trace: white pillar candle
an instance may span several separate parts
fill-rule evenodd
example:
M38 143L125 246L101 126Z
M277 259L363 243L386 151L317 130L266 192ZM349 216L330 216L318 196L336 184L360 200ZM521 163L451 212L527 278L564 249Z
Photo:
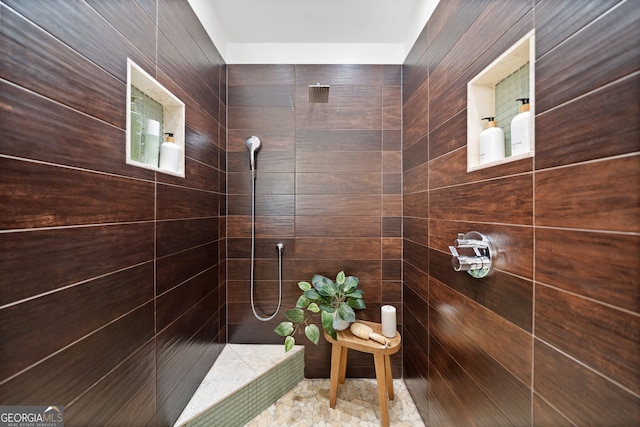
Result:
M396 310L394 306L389 305L385 305L381 307L381 324L382 334L386 337L391 338L395 337L396 333Z

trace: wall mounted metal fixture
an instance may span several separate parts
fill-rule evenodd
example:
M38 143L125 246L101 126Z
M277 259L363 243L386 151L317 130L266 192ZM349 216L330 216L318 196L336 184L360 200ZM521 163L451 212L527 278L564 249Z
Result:
M452 256L452 265L455 271L467 271L473 278L483 278L490 274L493 270L493 265L497 252L488 238L479 232L471 231L465 234L459 233L458 237L455 241L454 246L448 246ZM461 250L459 254L457 248Z

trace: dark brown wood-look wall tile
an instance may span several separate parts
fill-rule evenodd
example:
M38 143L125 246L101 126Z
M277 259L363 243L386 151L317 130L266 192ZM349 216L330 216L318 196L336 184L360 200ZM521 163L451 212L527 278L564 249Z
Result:
M371 85L364 81L356 85L331 85L328 102L324 103L313 103L309 101L309 90L308 85L300 86L296 86L295 103L296 114L306 116L316 114L320 111L330 111L335 112L342 111L343 108L378 108L382 106L382 88L378 85Z
M402 170L402 155L401 151L383 151L383 173L400 173Z
M530 172L533 170L533 158L527 158L490 167L471 172L467 172L467 149L458 149L433 160L429 164L429 173L430 177L429 182L430 188L433 189L461 183L474 182L487 179L496 178Z
M640 232L640 212L637 196L640 192L640 156L632 156L543 171L536 173L535 182L536 226L564 227L632 232Z
M640 66L640 45L637 41L640 34L637 24L640 14L636 4L632 1L626 1L602 16L544 55L536 60L536 81L535 85L536 101L536 113L540 113L637 71Z
M402 194L402 175L398 173L397 174L385 173L383 176L383 194Z
M388 108L393 108L399 115L402 110L402 86L398 85L389 86L387 85L383 86L382 91L383 107Z
M536 130L535 142L536 158L536 170L629 153L640 150L640 108L637 101L637 95L640 91L640 75L635 75L605 87L577 100L568 103L536 116L535 122ZM616 99L614 103L606 101L611 99Z
M79 282L152 260L153 256L153 223L141 223L92 227L68 228L27 232L0 233L0 277L12 286L3 287L0 299L0 306L53 290L57 288Z
M152 62L156 56L156 42L155 37L149 37L156 31L155 22L155 7L154 7L152 16L146 15L142 9L134 7L128 8L126 13L122 13L122 7L116 3L97 0L89 0L87 3L101 15L105 20L111 24L128 40L135 40L136 47L143 52Z
M219 258L217 251L218 247L217 242L197 247L192 249L166 256L158 259L156 263L156 292L158 295L186 281L208 269L213 268Z
M254 84L250 85L244 85L230 86L228 92L229 99L228 104L229 108L246 107L293 107L295 100L295 94L296 88L292 85L275 85Z
M429 163L424 163L410 170L404 172L403 177L403 193L407 194L427 191L429 188Z
M217 357L220 346L215 342L217 329L217 316L210 317L212 311L204 306L208 302L205 298L200 305L178 319L167 332L157 337L157 402L156 406L159 425L173 425Z
M269 108L247 107L228 107L228 124L229 128L238 129L246 129L259 134L263 131L268 130L272 132L278 130L289 130L294 128L295 122L295 118L294 111L290 108L277 107Z
M153 219L153 184L146 182L34 163L4 158L0 160L0 167L3 171L1 185L3 189L0 199L5 209L0 225L1 229L16 229L45 227L78 224L89 224L110 223L122 221L141 221ZM113 203L113 195L118 195L118 203Z
M0 368L0 378L8 378L89 334L151 300L154 294L153 285L153 264L148 262L139 266L106 276L69 288L2 309L0 313L0 330L5 348L13 350L3 355L3 362ZM49 339L55 335L55 340Z
M429 206L430 202L429 192L424 191L418 193L404 194L403 199L403 213L404 217L416 217L425 218L429 216Z
M0 68L3 78L74 108L91 114L107 122L123 128L125 123L125 88L123 83L127 77L119 81L101 68L67 47L61 41L57 40L8 8L3 8L2 27L0 34L5 55ZM37 9L46 14L51 13L52 19L65 20L50 9L52 2ZM90 9L86 6L77 8L78 11ZM99 102L89 102L93 100L103 100Z
M424 218L420 218L405 217L403 220L403 237L408 240L410 240L423 245L428 245L429 241L429 221Z
M121 130L74 110L5 82L0 82L0 102L11 107L2 111L3 118L0 122L0 132L4 136L0 142L0 151L4 154L25 158L145 179L153 179L154 173L148 170L133 167L125 164L125 132Z
M412 145L407 148L403 145L402 161L403 159L403 171L405 172L428 162L429 158L428 154L429 150L428 140L424 139ZM405 135L404 141L407 142Z
M540 57L578 31L582 29L596 18L616 4L621 2L621 0L604 0L595 2L586 7L575 2L567 2L545 1L536 6L536 57Z
M300 258L335 259L380 259L381 243L380 238L352 238L296 238L295 257Z
M446 386L450 387L455 395L469 412L469 416L473 419L473 424L500 425L515 425L514 420L509 419L497 404L463 368L442 346L434 336L430 335L429 347L430 351L430 361L432 365L429 370L430 376L437 373L446 384L439 384L435 381L434 387L440 388ZM442 394L438 394L438 399L442 396L448 394L441 390ZM450 411L446 413L451 416Z
M310 152L337 152L352 151L371 152L380 151L382 146L382 136L387 134L377 130L326 130L300 130L296 131L295 140L295 148L297 153Z
M126 82L126 58L130 57L149 72L152 68L152 62L144 55L109 23L87 4L76 4L65 2L47 2L35 7L17 0L10 0L5 3L72 48L122 81ZM75 25L68 25L71 21ZM103 46L110 46L104 50Z
M511 224L531 225L533 221L533 180L531 174L506 177L499 179L433 190L429 192L429 216L434 219L487 222Z
M295 84L295 66L282 64L272 65L268 64L256 65L232 64L228 66L228 86L256 85L286 85Z
M151 339L154 331L153 318L153 303L148 303L114 322L57 353L6 381L0 385L0 402L4 405L28 405L35 401L52 401L61 402L64 406L68 405Z
M403 118L403 149L406 150L406 147L411 147L419 141L428 137L430 125L429 105L426 96L424 100L419 97L420 103L414 108L418 111L413 111L411 105L405 104L402 114ZM426 151L426 141L424 144ZM425 161L427 156L425 154Z
M204 298L212 294L214 298L210 298L211 306L216 308L218 305L217 297L218 293L214 292L217 282L217 269L211 268L202 273L185 281L164 294L159 296L156 300L156 327L158 331L161 331L177 318L190 309Z
M627 426L638 425L640 421L640 413L637 409L640 405L640 399L627 391L540 341L536 339L534 353L534 391L547 402L567 417L573 425L608 425Z
M429 294L428 290L429 286L429 279L428 274L420 269L420 268L403 261L403 281L405 288L408 287L412 289L416 293L422 297L425 301L428 301ZM424 266L428 268L428 265Z
M342 64L312 65L308 65L304 64L295 66L296 80L296 84L301 85L306 85L318 83L332 85L360 85L364 83L371 85L382 85L383 65L377 65Z
M533 228L500 224L482 224L465 222L432 220L429 224L429 247L444 252L449 252L448 247L453 245L458 233L466 233L470 231L477 231L488 237L497 249L492 260L493 264L497 269L523 277L533 278L533 245ZM538 267L540 263L536 257Z
M296 129L303 130L319 129L336 130L344 129L351 130L372 130L381 128L382 118L382 109L374 107L356 107L352 108L340 108L339 114L337 108L312 109L307 111L301 111L296 108L295 121Z
M386 217L393 216L402 216L402 195L388 194L384 194L382 197L382 215Z
M405 240L403 250L403 257L404 261L412 265L425 271L428 271L429 250L428 246L417 243L410 240Z
M220 195L204 191L159 184L157 187L157 197L156 204L157 220L196 218L212 217L217 216Z
M90 390L64 409L64 422L72 425L105 425L140 391L148 392L147 389L155 377L155 353L153 343L150 342L125 360L114 370L98 381ZM146 419L150 417L149 408L137 408L145 414L142 418ZM134 418L134 414L129 415Z
M296 153L296 170L300 172L313 172L317 173L329 171L340 173L340 171L350 172L348 174L359 173L380 173L382 170L382 151L374 151L372 152L330 152L318 153L310 152ZM367 192L374 193L379 193L379 191L372 190ZM303 190L297 185L297 191ZM331 190L326 191L331 193Z
M452 289L437 280L432 279L429 286L430 320L430 331L446 348L451 347L449 353L457 353L468 359L468 363L473 364L473 358L468 355L480 352L485 353L496 362L525 385L530 386L532 382L531 364L532 360L532 342L530 334L468 299L464 298ZM479 376L485 375L475 372ZM476 327L483 324L482 328Z
M450 254L430 249L429 260L429 273L434 278L486 307L490 310L503 317L527 332L532 332L533 316L533 282L499 271L495 271L490 275L482 279L476 279L464 272L455 272L450 262L451 256Z
M395 238L386 237L382 239L382 258L385 260L402 260L402 241L401 237ZM396 277L399 279L401 278L401 268L398 268L398 272Z
M215 218L205 218L203 219L164 221L159 221L156 225L156 244L157 256L161 257L187 249L216 241L220 237L218 229L219 219Z
M511 421L513 425L530 425L531 409L530 373L531 369L531 337L522 339L519 343L527 343L520 353L529 357L529 364L522 366L527 370L522 372L528 377L524 383L500 363L505 360L495 360L493 356L505 350L505 343L510 337L497 338L503 342L500 350L487 353L486 348L492 349L492 339L488 333L481 337L473 337L476 333L474 326L464 326L468 321L462 317L469 314L473 317L473 309L466 310L462 308L453 301L453 305L448 304L453 300L435 298L432 302L437 304L435 308L430 306L430 333L461 367L482 389ZM486 318L482 320L489 320L489 328L500 337L499 325L491 326L491 321ZM473 325L473 319L469 321L469 325ZM438 286L431 286L432 291ZM508 348L507 353L512 351Z
M640 317L578 296L544 286L538 285L536 289L536 299L535 303L536 317L535 333L537 337L607 376L637 394L640 390ZM593 318L601 320L594 324Z
M533 411L533 418L532 422L534 426L543 426L566 427L575 426L571 422L561 415L557 410L552 407L538 395L534 393L533 398L533 403L532 407Z
M298 173L295 178L296 190L296 194L324 194L328 193L339 194L365 194L369 193L378 194L382 191L382 174L378 173L370 173L354 171L350 173L335 173L331 174L323 173ZM310 170L328 170L320 164ZM345 170L342 167L337 170Z
M221 150L216 144L218 129L219 124L214 120L204 120L203 127L200 123L194 124L187 123L185 129L186 157L192 158L215 168L219 168L222 155ZM192 118L195 114L187 114L187 118ZM206 131L201 131L201 126L208 130Z
M148 426L155 425L155 404L156 400L155 387L155 378L152 378L149 382L144 385L130 400L120 407L118 413L109 420L105 425L107 427L119 427L123 425L133 425Z
M353 216L380 216L381 212L381 196L377 194L363 194L356 197L352 195L332 194L327 194L323 195L304 195L296 196L295 201L295 215L330 215Z
M388 130L402 130L402 117L400 108L390 107L384 107L383 110L383 129Z
M640 257L639 236L602 233L592 233L584 231L556 230L539 227L536 231L535 257L536 261L536 281L586 297L632 311L640 312L640 290L637 285L637 278L640 274L640 267L637 261ZM606 257L606 268L593 268L603 263L603 257Z
M466 130L467 112L466 108L436 128L431 130L429 134L429 160L435 159L454 150L467 146L467 134Z
M297 237L380 237L381 231L381 216L375 216L364 217L360 216L301 216L299 215L295 217L295 232Z

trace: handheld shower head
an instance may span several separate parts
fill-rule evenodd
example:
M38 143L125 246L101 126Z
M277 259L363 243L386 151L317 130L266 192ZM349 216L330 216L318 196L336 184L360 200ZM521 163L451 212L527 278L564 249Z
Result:
M261 147L261 143L260 139L256 136L249 136L245 142L246 146L250 153L250 170L253 171L255 170L255 159L256 153Z

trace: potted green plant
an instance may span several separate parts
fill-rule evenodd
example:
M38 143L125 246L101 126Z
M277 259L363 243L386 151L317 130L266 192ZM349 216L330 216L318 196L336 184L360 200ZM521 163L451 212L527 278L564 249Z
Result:
M312 342L317 345L320 335L319 327L311 321L315 316L320 315L322 328L336 340L336 330L342 330L347 328L349 324L355 321L355 309L361 309L366 308L363 298L364 291L358 289L359 279L354 276L346 276L343 270L337 274L335 281L318 274L313 276L311 283L304 281L299 282L298 286L302 291L302 295L298 298L295 308L285 312L285 317L289 320L280 323L274 331L279 335L285 337L285 351L289 351L295 344L295 335L304 325L304 334Z

